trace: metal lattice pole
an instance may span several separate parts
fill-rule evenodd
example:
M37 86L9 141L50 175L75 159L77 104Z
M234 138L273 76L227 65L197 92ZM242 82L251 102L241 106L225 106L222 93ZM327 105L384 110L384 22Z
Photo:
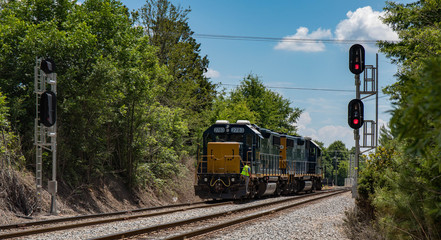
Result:
M36 63L34 67L34 90L36 98L36 113L34 133L34 143L36 147L36 191L37 211L41 210L41 197L43 177L43 170L42 166L43 158L43 150L45 149L52 152L52 180L48 184L49 192L51 195L51 207L50 214L57 215L56 198L57 187L56 176L56 124L50 127L46 127L41 123L40 114L41 105L40 100L43 93L47 90L47 86L49 85L52 92L56 93L57 90L56 85L57 81L56 80L57 76L56 73L45 74L41 69L42 58L36 58ZM50 138L50 141L47 139Z
M44 135L41 127L39 121L39 112L40 98L43 91L42 91L44 83L44 80L40 70L41 59L37 58L36 63L34 67L34 90L36 98L36 116L34 124L35 128L34 135L34 140L36 147L36 191L37 211L41 211L41 202L42 180L42 162L43 142Z

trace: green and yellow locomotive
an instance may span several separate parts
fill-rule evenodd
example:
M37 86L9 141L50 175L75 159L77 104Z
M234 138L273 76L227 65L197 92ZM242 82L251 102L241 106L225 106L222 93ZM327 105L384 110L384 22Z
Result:
M267 129L261 128L245 120L240 120L235 123L230 123L224 120L219 120L203 133L203 152L198 160L196 177L195 194L204 199L234 199L260 197L270 195L290 194L305 191L320 190L322 177L320 160L321 150L318 145L308 138L277 133ZM246 164L251 167L251 174L248 188L250 192L246 192L245 182L241 176L242 167Z

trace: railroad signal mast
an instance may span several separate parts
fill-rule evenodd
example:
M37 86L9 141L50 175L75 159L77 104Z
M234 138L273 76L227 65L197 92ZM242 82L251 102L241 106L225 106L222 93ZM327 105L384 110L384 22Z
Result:
M356 90L356 98L350 101L348 105L348 125L354 129L355 151L354 176L350 176L354 179L352 194L354 199L358 197L357 188L358 174L359 164L360 148L368 148L366 151L376 148L378 144L377 135L378 137L378 58L378 54L376 54L376 67L369 65L365 65L365 50L363 46L359 44L354 44L349 50L349 70L354 74ZM364 105L362 100L375 95L376 97L376 117L375 121L371 120L364 120ZM362 126L363 140L362 146L360 146L360 135L359 130ZM360 90L361 83L360 78L360 73L363 73L363 88ZM366 95L362 99L360 95Z
M34 138L36 149L36 180L37 202L37 208L41 208L41 196L43 176L43 149L52 152L52 179L48 183L48 191L51 195L51 208L50 212L53 216L57 214L56 199L57 188L56 173L56 148L57 144L56 139L56 110L57 76L55 72L55 63L50 59L37 58L34 70L34 91L36 95L36 113Z

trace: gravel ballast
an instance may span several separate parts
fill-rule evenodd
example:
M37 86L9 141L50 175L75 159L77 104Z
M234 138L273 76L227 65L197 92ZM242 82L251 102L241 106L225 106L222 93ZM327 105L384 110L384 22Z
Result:
M308 204L307 206L289 209L270 217L265 217L256 221L244 223L237 226L220 231L209 236L201 236L200 239L269 239L345 239L345 236L342 230L344 211L353 206L354 202L350 193L344 193L331 198ZM268 201L272 201L275 199L266 199L245 204L236 204L217 207L210 209L198 209L170 214L163 216L154 217L107 224L64 231L26 237L20 239L86 239L117 232L126 231L131 229L145 227L188 218L204 215L215 212L221 212L242 207L241 205L253 205Z
M204 239L228 240L233 239L272 239L270 240L302 239L306 240L311 239L347 239L342 226L345 215L345 211L353 208L355 204L350 192L348 192L328 199L313 203L300 208L289 209L285 212L274 217L266 217L261 219L260 222L254 222L244 223L234 229L230 229L227 231L218 231L216 235L204 236Z

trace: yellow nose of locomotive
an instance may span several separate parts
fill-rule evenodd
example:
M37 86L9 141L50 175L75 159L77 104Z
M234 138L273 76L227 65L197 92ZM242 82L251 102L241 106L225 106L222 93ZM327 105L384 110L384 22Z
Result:
M207 146L207 169L209 173L235 173L240 174L240 164L241 158L240 153L241 143L235 142L210 142Z

